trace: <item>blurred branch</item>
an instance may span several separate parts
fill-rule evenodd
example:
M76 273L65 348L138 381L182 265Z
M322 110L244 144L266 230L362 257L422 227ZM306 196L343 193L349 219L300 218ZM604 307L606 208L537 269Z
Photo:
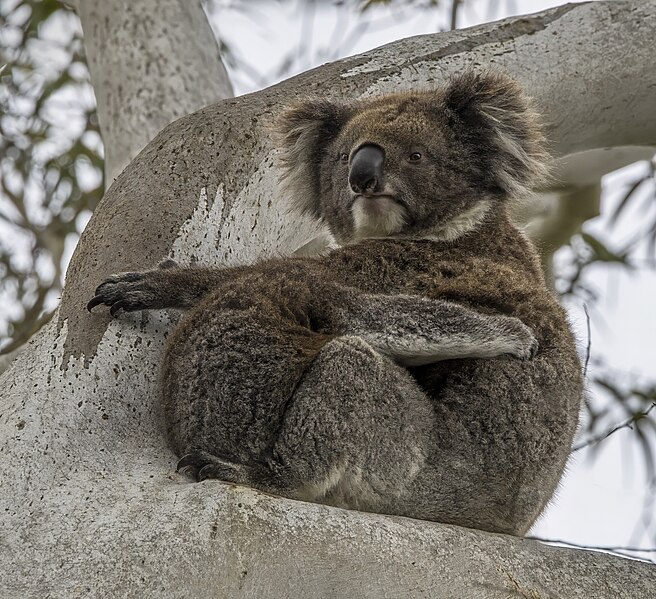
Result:
M581 233L571 238L569 246L572 250L571 259L572 263L569 272L560 273L556 278L556 287L562 296L580 296L585 302L594 303L597 298L597 292L587 285L584 275L589 267L595 264L614 264L622 266L627 270L632 270L636 268L631 258L631 246L633 242L622 249L615 251L611 250L603 241L588 233Z
M464 0L452 0L451 8L450 29L453 30L457 29L457 25L458 15L459 9Z
M648 172L643 176L636 179L629 187L623 198L611 215L611 225L615 225L619 218L638 189L648 182L656 183L656 154L648 163Z
M518 220L524 227L526 232L535 243L539 249L542 266L548 280L553 280L553 256L556 251L570 242L570 239L580 231L584 222L599 215L599 202L601 190L600 182L593 184L579 187L575 186L564 187L538 195L533 202L523 206L518 206L516 211Z
M646 486L646 490L643 500L642 512L641 517L637 520L632 534L631 539L639 540L643 534L649 535L650 528L652 527L656 515L654 511L654 506L656 499L656 475L651 477ZM654 531L652 538L656 538L656 531Z
M11 354L17 350L25 343L40 329L51 320L55 310L42 314L43 302L45 298L45 294L40 294L39 299L25 315L23 319L23 326L17 328L12 338L7 345L3 346L0 352L0 356Z
M578 451L584 448L598 443L604 440L616 432L625 428L633 429L633 425L644 418L647 418L652 411L656 407L656 403L654 403L645 411L639 412L630 417L629 419L602 434L593 437L573 446L572 452Z
M218 31L221 55L234 81L242 83L243 91L249 92L269 86L322 62L333 61L350 54L366 35L392 28L410 19L420 11L433 14L438 8L445 7L440 13L445 24L453 19L452 10L456 13L465 4L465 0L457 0L454 7L448 7L446 1L441 3L437 0L341 0L330 3L335 17L335 23L328 41L323 46L315 41L314 31L322 25L320 18L327 13L316 10L321 6L329 4L315 0L279 1L280 4L294 5L298 14L299 39L297 44L292 46L285 40L287 49L274 66L264 72L243 56L237 48L238 44L231 41L232 35L229 29L221 30L220 10L227 8L250 18L254 27L261 27L266 18L260 9L265 1L239 2L222 7L219 0L206 0L207 9Z
M609 242L589 233L581 233L572 237L569 243L572 263L568 271L560 273L555 284L562 296L578 295L588 301L594 301L597 294L583 283L585 273L590 266L602 263L619 265L630 271L637 268L635 254L636 249L642 241L646 241L648 257L653 257L656 253L656 177L656 156L648 162L647 174L637 178L628 188L610 217L610 228L614 227L622 215L627 211L629 206L635 204L640 200L644 203L643 217L638 222L628 241L624 242L620 249L612 249ZM530 235L533 237L546 236L550 241L545 253L553 253L556 243L562 240L562 233L552 224ZM592 203L588 202L588 206L583 208L576 218L583 216L586 210L592 209ZM566 221L566 218L557 217L552 222ZM577 196L585 201L587 195ZM645 192L640 199L639 189ZM652 216L648 217L650 207Z

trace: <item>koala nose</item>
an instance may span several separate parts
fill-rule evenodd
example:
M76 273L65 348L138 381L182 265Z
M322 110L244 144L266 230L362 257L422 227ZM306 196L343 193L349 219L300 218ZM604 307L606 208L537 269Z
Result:
M383 150L379 147L374 145L364 145L356 151L352 158L349 176L349 183L352 190L356 193L372 193L378 190L382 181L383 172L384 154Z

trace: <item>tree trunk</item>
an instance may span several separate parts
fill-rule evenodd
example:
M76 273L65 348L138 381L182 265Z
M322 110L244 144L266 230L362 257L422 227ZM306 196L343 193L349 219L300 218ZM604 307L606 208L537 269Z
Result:
M234 95L230 81L220 57L218 47L199 0L75 0L74 5L82 23L86 54L97 103L101 130L105 148L105 178L107 188L140 150L164 127L176 119L210 104Z
M633 1L567 5L538 15L515 18L462 31L413 38L316 69L258 93L208 106L167 126L126 168L102 200L72 259L59 315L32 340L28 348L0 380L3 407L0 419L0 508L4 514L0 563L0 594L10 597L374 597L495 597L648 598L656 586L656 569L650 565L594 553L547 547L528 540L401 518L366 514L280 499L216 481L193 484L173 471L176 461L161 430L157 376L164 336L175 316L135 313L110 322L106 315L86 313L84 307L97 283L112 272L151 267L167 255L184 263L229 264L292 251L317 233L311 222L288 221L277 193L274 154L267 129L280 108L302 94L355 97L442 82L447 76L469 66L501 68L519 80L537 100L546 120L553 150L559 155L613 145L649 145L656 141L656 71L653 67L656 2Z

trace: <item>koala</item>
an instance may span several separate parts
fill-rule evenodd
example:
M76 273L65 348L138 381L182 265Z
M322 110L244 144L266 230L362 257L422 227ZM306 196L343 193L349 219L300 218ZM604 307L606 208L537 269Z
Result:
M565 313L543 278L535 249L510 220L509 205L545 176L546 153L539 123L519 85L504 75L466 73L433 90L391 94L349 103L310 98L286 109L277 126L284 185L296 208L325 223L339 246L322 257L295 256L228 268L181 267L168 262L151 271L113 275L100 284L88 306L108 305L111 312L173 308L187 311L168 338L162 369L163 411L172 448L181 458L177 466L198 480L219 479L287 497L354 509L407 516L516 535L524 535L553 494L566 464L582 397L582 371Z

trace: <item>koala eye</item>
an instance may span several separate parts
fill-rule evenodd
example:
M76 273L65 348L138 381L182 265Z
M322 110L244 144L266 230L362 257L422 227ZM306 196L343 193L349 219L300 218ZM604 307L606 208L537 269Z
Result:
M349 158L349 154L345 152L341 152L339 157L341 162L345 164L348 163Z
M417 152L414 152L410 154L409 159L410 162L417 162L421 160L423 158L422 157L421 153Z

